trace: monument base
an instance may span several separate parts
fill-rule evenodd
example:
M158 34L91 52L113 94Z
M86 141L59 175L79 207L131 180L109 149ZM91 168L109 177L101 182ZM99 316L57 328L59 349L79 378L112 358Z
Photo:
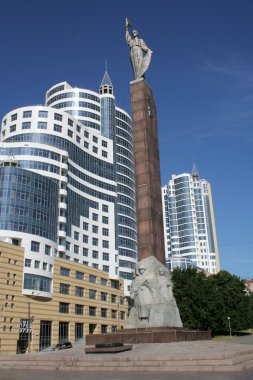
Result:
M185 341L210 340L211 338L211 331L189 331L182 328L164 327L158 328L147 328L125 329L121 330L116 333L101 334L91 335L86 335L86 345L107 344L118 343L127 344L154 343L165 343Z

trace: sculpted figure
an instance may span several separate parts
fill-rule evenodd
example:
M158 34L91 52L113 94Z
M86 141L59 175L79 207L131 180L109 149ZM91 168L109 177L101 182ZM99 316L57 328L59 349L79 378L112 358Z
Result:
M143 77L144 79L144 75L148 68L150 63L152 54L153 52L148 48L143 39L138 38L138 31L134 30L132 33L132 38L128 30L131 25L127 18L126 20L126 41L128 45L130 48L130 56L131 62L135 77L135 79L139 79Z

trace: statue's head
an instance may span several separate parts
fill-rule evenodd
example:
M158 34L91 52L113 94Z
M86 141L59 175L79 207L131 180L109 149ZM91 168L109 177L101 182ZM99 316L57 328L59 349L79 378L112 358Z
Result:
M146 268L144 266L140 266L142 267L139 267L139 272L141 275L145 272Z
M137 37L138 35L138 31L137 30L133 30L132 33L133 37Z

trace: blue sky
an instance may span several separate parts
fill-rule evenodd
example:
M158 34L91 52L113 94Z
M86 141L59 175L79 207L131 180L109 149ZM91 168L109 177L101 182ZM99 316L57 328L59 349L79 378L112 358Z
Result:
M129 52L124 37L125 16L129 18L154 53L146 79L152 88L155 96L158 114L162 184L166 183L173 173L190 172L194 161L201 176L211 182L221 264L221 267L244 278L253 277L253 204L252 199L253 177L253 65L253 51L252 47L253 31L253 0L157 0L153 2L110 0L105 1L67 0L9 0L1 3L0 42L0 117L12 109L29 104L43 104L46 90L51 86L61 81L67 81L72 85L97 91L103 75L106 60L115 91L118 106L130 111L129 83L133 78L129 61Z

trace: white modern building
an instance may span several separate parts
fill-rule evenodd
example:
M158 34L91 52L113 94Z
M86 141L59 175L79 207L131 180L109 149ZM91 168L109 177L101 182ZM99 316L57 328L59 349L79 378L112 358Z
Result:
M185 173L178 175L172 175L172 179L162 188L164 231L166 258L166 264L170 270L179 267L179 268L196 267L201 269L210 273L217 273L220 269L214 216L211 191L211 187L208 181L201 179L194 164L192 174Z
M47 91L45 105L21 107L8 113L3 118L1 129L0 158L0 240L19 245L25 248L23 294L32 294L36 288L41 296L51 298L53 289L54 256L65 258L109 273L111 279L125 278L125 293L129 288L136 262L136 227L134 169L131 119L127 113L116 106L112 83L106 71L98 93L84 89L71 87L67 82L58 83Z

